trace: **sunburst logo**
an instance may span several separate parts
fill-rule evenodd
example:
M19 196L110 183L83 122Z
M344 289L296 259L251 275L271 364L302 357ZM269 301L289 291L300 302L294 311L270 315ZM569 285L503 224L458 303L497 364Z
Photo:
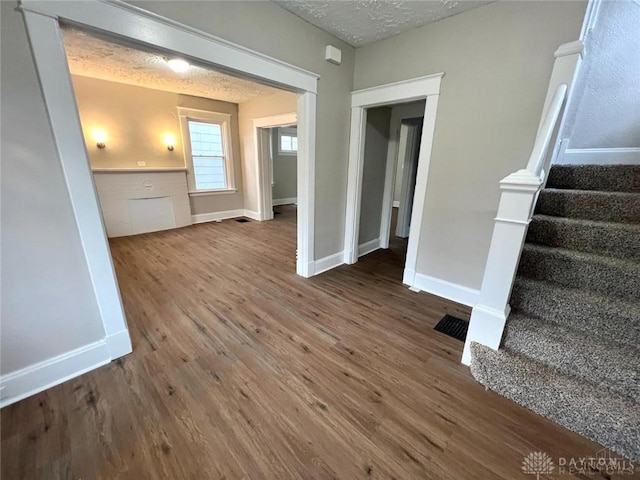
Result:
M532 475L536 475L536 480L539 480L541 475L551 474L554 469L554 464L551 457L547 454L543 452L530 452L524 459L522 469L523 473Z

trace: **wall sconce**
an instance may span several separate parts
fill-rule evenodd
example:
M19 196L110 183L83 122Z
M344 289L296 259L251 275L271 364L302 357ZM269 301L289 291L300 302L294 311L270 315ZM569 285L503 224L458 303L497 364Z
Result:
M169 151L173 151L174 150L175 142L175 138L174 136L170 134L166 134L165 136L164 134L164 143Z
M106 138L107 138L106 134L107 133L102 130L95 130L92 132L93 138L96 142L97 149L98 148L103 150L106 146Z

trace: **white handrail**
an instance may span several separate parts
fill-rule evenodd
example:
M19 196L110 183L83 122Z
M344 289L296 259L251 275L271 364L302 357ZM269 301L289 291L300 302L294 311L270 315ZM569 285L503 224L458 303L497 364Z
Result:
M566 97L567 89L567 85L563 83L558 86L550 103L543 123L537 137L528 163L526 169L537 177L540 178L543 171L549 170L544 165L550 143L561 111Z

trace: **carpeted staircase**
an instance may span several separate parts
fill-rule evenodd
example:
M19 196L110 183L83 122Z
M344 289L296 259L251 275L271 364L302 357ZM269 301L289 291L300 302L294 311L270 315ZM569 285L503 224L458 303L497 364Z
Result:
M477 380L490 389L634 461L640 461L640 165L588 166L552 166L546 187L540 194L528 232L510 302L512 312L507 323L502 347L498 352L475 343L471 347L472 356L471 371Z

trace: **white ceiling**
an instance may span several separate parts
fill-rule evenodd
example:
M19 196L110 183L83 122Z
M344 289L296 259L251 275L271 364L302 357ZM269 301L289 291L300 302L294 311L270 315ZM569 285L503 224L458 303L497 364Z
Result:
M359 47L403 32L489 3L494 0L340 0L323 1L319 0L274 0L277 4L314 25L332 34L355 47Z
M63 27L63 36L71 73L78 75L177 93L219 100L234 103L241 103L259 96L268 96L282 91L277 89L192 65L187 73L181 74L173 72L166 63L166 55L154 52L145 51L109 41L90 33L69 27Z

